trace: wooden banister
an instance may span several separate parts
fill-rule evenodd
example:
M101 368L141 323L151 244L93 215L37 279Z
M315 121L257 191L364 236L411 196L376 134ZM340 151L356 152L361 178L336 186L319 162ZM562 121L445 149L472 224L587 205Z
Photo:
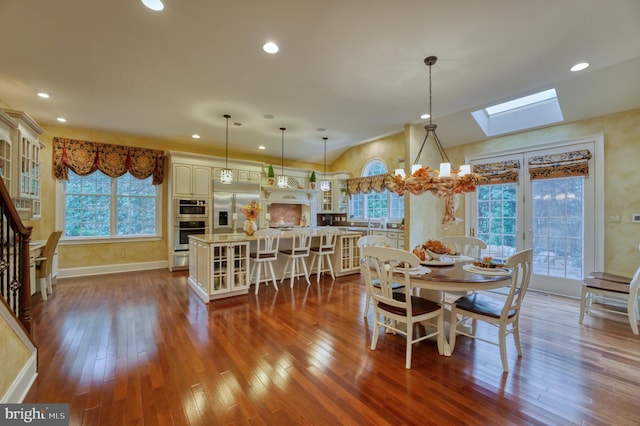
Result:
M2 179L0 179L0 211L2 215L2 223L0 227L0 294L7 305L25 329L27 334L31 335L31 313L30 252L29 244L31 239L32 227L24 225L20 217L13 201Z

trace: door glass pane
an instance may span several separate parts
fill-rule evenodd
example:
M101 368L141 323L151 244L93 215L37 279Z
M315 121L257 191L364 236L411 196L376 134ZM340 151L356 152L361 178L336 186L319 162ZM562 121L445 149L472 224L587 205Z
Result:
M499 184L497 185L483 185L478 187L477 192L477 236L487 244L487 249L483 250L483 256L490 256L496 261L502 262L516 250L516 234L517 230L516 221L516 184Z
M584 177L569 177L564 178L536 180L532 181L532 218L533 248L533 273L543 275L575 279L582 279L584 246L583 220L584 214Z

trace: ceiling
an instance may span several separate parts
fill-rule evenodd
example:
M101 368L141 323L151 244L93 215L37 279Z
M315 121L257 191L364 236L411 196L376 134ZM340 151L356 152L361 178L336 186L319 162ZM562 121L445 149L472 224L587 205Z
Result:
M555 86L566 122L640 107L640 1L636 0L455 0L387 0L259 1L165 0L164 12L152 12L136 0L0 0L0 106L26 111L42 125L53 124L59 115L68 119L66 126L120 132L203 145L225 144L225 114L231 114L229 134L229 151L255 153L259 144L267 146L261 154L281 158L281 127L285 127L285 158L322 162L324 136L328 137L327 157L330 162L350 146L401 131L405 123L420 123L419 115L428 110L428 70L422 60L432 54L439 58L433 69L433 121L438 124L438 134L445 147L485 139L469 112L488 105ZM279 43L280 53L268 56L260 47L269 39ZM584 60L592 64L584 72L570 73L569 67ZM47 101L35 96L39 90L52 94ZM203 137L192 141L193 132Z

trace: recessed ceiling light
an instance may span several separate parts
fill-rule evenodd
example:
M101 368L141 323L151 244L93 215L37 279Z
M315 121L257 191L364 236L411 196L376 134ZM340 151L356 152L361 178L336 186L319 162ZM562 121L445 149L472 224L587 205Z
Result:
M39 92L37 95L41 98L47 99L51 97L50 96L48 93L44 92Z
M263 145L261 145L257 148L260 150L264 150L267 148Z
M426 113L424 114L423 114L419 117L422 119L426 119L430 118L430 115Z
M200 139L200 135L198 134L193 134L192 137L194 139Z
M268 42L263 45L263 49L266 53L273 54L277 53L279 50L279 49L278 45L274 42L270 42L272 41Z
M586 62L582 62L573 66L570 70L573 72L575 72L583 70L587 68L590 64Z
M165 8L161 0L142 0L142 3L148 8L155 11L161 11Z
M324 128L317 128L317 131L322 132L326 131L326 129Z
M266 119L273 119L275 118L274 115L270 114L265 114L263 117Z
M57 120L58 122L65 123L67 122L67 119L63 117L58 117Z

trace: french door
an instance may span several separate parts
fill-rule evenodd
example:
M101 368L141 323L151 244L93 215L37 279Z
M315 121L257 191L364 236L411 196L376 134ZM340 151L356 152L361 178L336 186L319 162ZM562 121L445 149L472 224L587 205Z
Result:
M483 240L488 246L485 254L502 261L517 251L533 248L533 263L531 287L539 290L578 297L580 293L580 283L585 274L602 268L602 207L598 200L598 180L602 178L594 157L589 162L589 175L546 179L530 180L528 167L529 161L534 156L548 155L586 149L593 153L602 152L595 139L542 147L531 150L472 159L471 164L493 163L512 160L518 160L519 164L517 183L504 183L479 186L477 192L468 197L469 234Z

